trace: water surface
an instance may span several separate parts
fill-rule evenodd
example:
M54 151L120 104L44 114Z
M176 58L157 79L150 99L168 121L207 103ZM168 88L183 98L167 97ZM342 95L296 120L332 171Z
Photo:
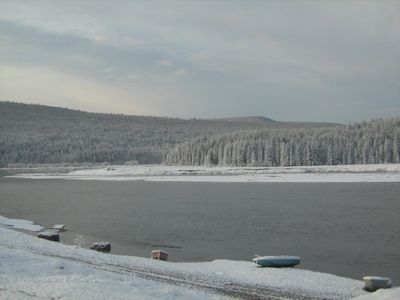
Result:
M391 276L398 284L400 280L400 183L207 183L116 181L81 181L54 179L43 180L4 178L0 179L0 214L7 217L29 219L46 226L62 223L69 229L61 237L64 243L73 243L78 233L84 235L86 247L95 241L111 241L113 253L148 257L151 250L160 248L169 252L171 261L207 261L217 259L249 260L255 255L298 255L302 257L301 268L333 273L358 279L365 275Z

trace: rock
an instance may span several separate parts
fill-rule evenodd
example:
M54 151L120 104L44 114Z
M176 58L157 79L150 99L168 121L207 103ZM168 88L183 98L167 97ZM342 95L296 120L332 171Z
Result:
M41 238L52 241L58 242L60 241L60 237L59 233L49 231L45 231L38 234L38 237Z
M111 250L111 243L109 242L96 242L95 244L94 242L90 248L90 249L95 250L101 252L110 252Z
M363 279L365 283L364 289L370 292L373 292L379 289L383 289L390 288L392 285L392 281L390 280L391 279L386 277L372 276L364 276Z

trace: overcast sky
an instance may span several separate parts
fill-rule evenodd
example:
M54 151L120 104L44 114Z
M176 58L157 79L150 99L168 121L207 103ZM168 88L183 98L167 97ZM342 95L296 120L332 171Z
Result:
M279 120L351 122L371 118L400 116L400 1L128 1L10 1L0 0L0 100L45 104L99 112L156 115L189 118L193 117L204 118L260 115Z

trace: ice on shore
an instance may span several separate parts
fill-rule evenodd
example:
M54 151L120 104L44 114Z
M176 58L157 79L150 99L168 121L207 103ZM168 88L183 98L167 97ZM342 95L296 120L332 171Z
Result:
M29 231L38 232L44 229L41 225L35 224L32 221L20 219L12 219L4 217L0 215L0 227L3 226L11 228L19 229Z
M195 166L174 166L152 165L122 166L116 166L92 169L73 171L66 174L25 174L15 175L11 177L39 179L47 179L52 178L82 180L113 180L122 181L131 180L154 181L172 181L195 182L400 182L400 164L373 164L369 165L347 165L325 166L269 167L217 167Z
M0 293L8 298L17 299L29 295L41 298L75 298L79 299L100 298L124 299L128 298L149 299L224 299L236 292L252 293L266 297L308 299L349 299L356 296L368 294L362 288L364 282L329 274L309 271L298 268L261 268L252 262L223 260L199 263L178 263L158 261L145 258L113 255L100 253L89 250L47 241L23 233L0 227Z

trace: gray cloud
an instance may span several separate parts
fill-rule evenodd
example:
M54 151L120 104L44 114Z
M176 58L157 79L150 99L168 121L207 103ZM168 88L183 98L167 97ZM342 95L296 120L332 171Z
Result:
M400 111L400 4L396 1L267 1L263 2L225 1L184 2L180 1L141 2L125 1L79 2L79 8L69 2L9 2L3 1L0 5L1 50L0 64L10 66L44 68L93 81L123 91L125 95L140 96L141 100L135 100L134 108L142 101L145 113L186 117L216 117L246 115L263 115L277 119L346 122L368 118L398 115ZM126 109L133 101L130 96L121 96L107 106L103 103L98 105L104 111L135 113L140 110ZM7 87L8 94L0 93L1 99L13 97L12 88ZM79 106L80 90L76 90L77 99L70 102ZM6 78L0 74L0 85L7 85ZM44 84L40 89L44 92L48 87ZM93 101L89 109L97 109ZM75 98L71 91L69 97Z

